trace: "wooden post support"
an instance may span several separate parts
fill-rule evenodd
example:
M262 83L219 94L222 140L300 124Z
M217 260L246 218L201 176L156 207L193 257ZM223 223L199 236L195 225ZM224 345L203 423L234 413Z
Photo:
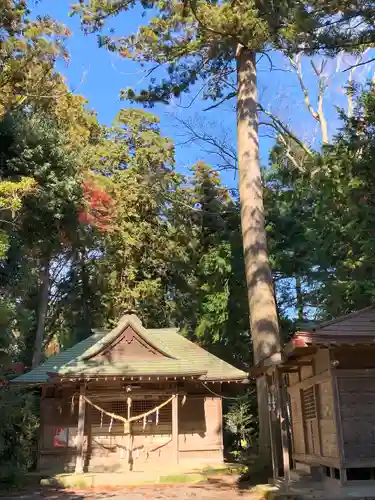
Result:
M86 451L84 465L84 470L87 471L89 467L92 453L92 415L90 409L90 407L88 407L86 412L85 413L85 419L86 445Z
M175 456L175 461L178 465L179 461L179 453L178 432L179 434L178 425L178 410L179 398L177 394L176 394L172 401L172 444Z
M287 405L285 392L284 381L282 375L276 367L276 385L277 391L278 411L280 423L281 433L282 454L283 458L284 480L288 483L290 480L290 464L289 449L288 428L288 424Z
M80 386L79 406L78 411L77 443L76 448L77 453L76 457L76 461L75 474L82 474L84 470L84 443L85 421L85 409L86 405L84 397L86 393L85 383Z
M272 417L274 410L272 403L272 394L270 390L269 377L268 375L265 375L266 386L267 390L268 404L269 408L268 409L268 417L269 429L271 444L271 453L272 463L273 479L275 483L278 476L278 464L277 449L275 435L273 425L273 419Z
M127 427L128 437L127 454L128 466L130 472L133 468L133 464L132 445L132 433L131 424L130 420L131 416L132 398L129 396L127 399L127 420L128 418Z

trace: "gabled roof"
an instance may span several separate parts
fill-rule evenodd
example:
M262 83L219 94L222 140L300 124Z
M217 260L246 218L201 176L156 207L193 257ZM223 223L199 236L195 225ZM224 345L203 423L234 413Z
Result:
M221 360L179 334L176 328L156 329L145 329L135 315L125 315L112 331L97 332L69 349L49 358L37 368L14 379L12 383L42 384L52 380L54 376L60 378L71 377L96 377L116 375L126 377L157 376L176 377L190 376L204 380L244 380L248 377L246 373ZM122 361L111 362L101 358L99 363L97 355L114 342L129 326L150 346L163 355L152 359L133 359L124 357Z
M286 346L285 350L291 350L291 348L296 347L327 345L340 345L375 344L375 304L368 307L320 324L308 331L299 331L294 334L290 343Z
M289 342L282 349L281 354L280 365L293 363L297 358L314 353L319 347L344 346L354 346L375 345L375 304L368 307L317 325L310 328L309 331L297 331ZM250 370L251 376L258 376L266 371L269 366L266 359Z

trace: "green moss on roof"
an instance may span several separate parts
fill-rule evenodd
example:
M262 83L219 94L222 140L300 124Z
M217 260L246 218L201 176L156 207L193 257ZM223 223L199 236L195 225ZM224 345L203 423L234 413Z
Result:
M120 323L112 332L98 332L69 349L49 358L37 368L14 379L13 383L41 384L47 382L52 372L61 376L104 376L108 375L129 376L197 376L204 380L216 380L247 379L246 373L221 360L185 338L175 329L146 329L124 319ZM95 358L95 353L110 343L130 324L145 341L157 348L165 357L152 360L138 360L131 359L113 363L107 362L98 362Z

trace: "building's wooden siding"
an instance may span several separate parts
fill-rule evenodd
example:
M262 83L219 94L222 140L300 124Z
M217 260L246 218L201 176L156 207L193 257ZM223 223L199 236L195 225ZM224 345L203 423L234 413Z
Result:
M315 374L319 374L328 371L330 367L330 357L329 350L327 349L319 349L313 358L314 368L314 372Z
M339 453L337 440L334 407L334 397L330 372L330 358L328 349L321 349L314 356L306 357L303 361L312 360L312 366L301 366L299 374L292 373L293 377L289 376L289 391L291 403L292 432L293 444L293 454L300 459L311 460L315 462L320 459L327 462L339 459ZM305 415L302 402L304 391L309 389L315 403L315 411L309 415Z
M356 369L371 369L375 368L375 346L360 346L354 347L347 347L333 348L331 351L331 356L337 369L340 370L347 369L351 370Z
M300 381L300 377L299 372L292 372L288 374L288 385L291 386L295 386Z
M180 451L220 450L222 447L222 419L221 402L220 398L209 397L190 398L180 410L179 427L179 447Z
M313 369L313 365L309 365L311 366L302 366L300 369L300 377L302 381L310 378L313 377L314 373ZM307 361L311 358L306 358L306 362Z
M219 461L223 459L222 426L222 407L220 398L202 395L187 396L185 404L179 407L179 431L178 442L180 459L212 460ZM75 439L77 432L77 410L71 411L71 400L66 397L61 399L49 398L42 403L43 426L40 438L40 453L39 466L40 470L53 468L72 471L75 465ZM84 445L86 466L90 472L101 471L115 472L127 469L128 434L124 434L124 425L114 421L110 430L110 417L104 416L103 421L93 414L97 411L87 407ZM132 423L132 456L135 470L161 460L167 464L175 459L172 437L171 403L163 409L158 423L147 424L143 429L143 422ZM54 433L57 427L69 428L69 443L67 448L55 448L53 444Z
M304 428L302 414L302 406L301 402L300 391L298 387L291 387L289 390L291 404L292 426L292 435L293 439L292 448L294 454L305 454Z
M338 458L339 456L336 428L334 416L334 402L332 382L331 379L327 379L319 384L319 396L318 400L319 404L319 421L321 441L322 456L332 458Z
M369 460L375 464L375 380L374 376L366 376L366 374L355 376L350 376L350 373L341 373L337 369L337 375L340 415L341 415L344 453L344 461L352 465L359 464L364 461Z

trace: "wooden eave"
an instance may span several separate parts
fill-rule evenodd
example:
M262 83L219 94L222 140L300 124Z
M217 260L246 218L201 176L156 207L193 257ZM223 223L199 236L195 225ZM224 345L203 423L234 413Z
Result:
M317 348L321 347L344 346L352 346L375 345L375 333L370 335L358 334L329 333L322 331L314 331L312 332L297 332L289 343L283 348L283 353L287 354L295 352L297 353L299 349L304 349L313 346Z
M230 378L226 377L208 378L201 374L190 374L182 375L178 374L174 375L169 374L167 375L163 374L153 375L136 375L132 376L130 375L124 376L120 374L118 375L92 375L76 374L78 375L70 374L62 375L58 373L48 373L49 378L47 384L53 384L66 382L91 381L111 381L134 382L160 382L183 381L200 381L204 383L232 383L249 384L250 380L247 378Z
M337 347L375 346L375 335L364 335L330 334L319 332L297 332L290 341L286 344L281 353L281 358L280 362L277 366L280 370L286 372L291 370L292 368L305 365L300 358L315 354L318 349ZM261 376L272 368L264 359L262 362L250 369L250 376L257 377Z

